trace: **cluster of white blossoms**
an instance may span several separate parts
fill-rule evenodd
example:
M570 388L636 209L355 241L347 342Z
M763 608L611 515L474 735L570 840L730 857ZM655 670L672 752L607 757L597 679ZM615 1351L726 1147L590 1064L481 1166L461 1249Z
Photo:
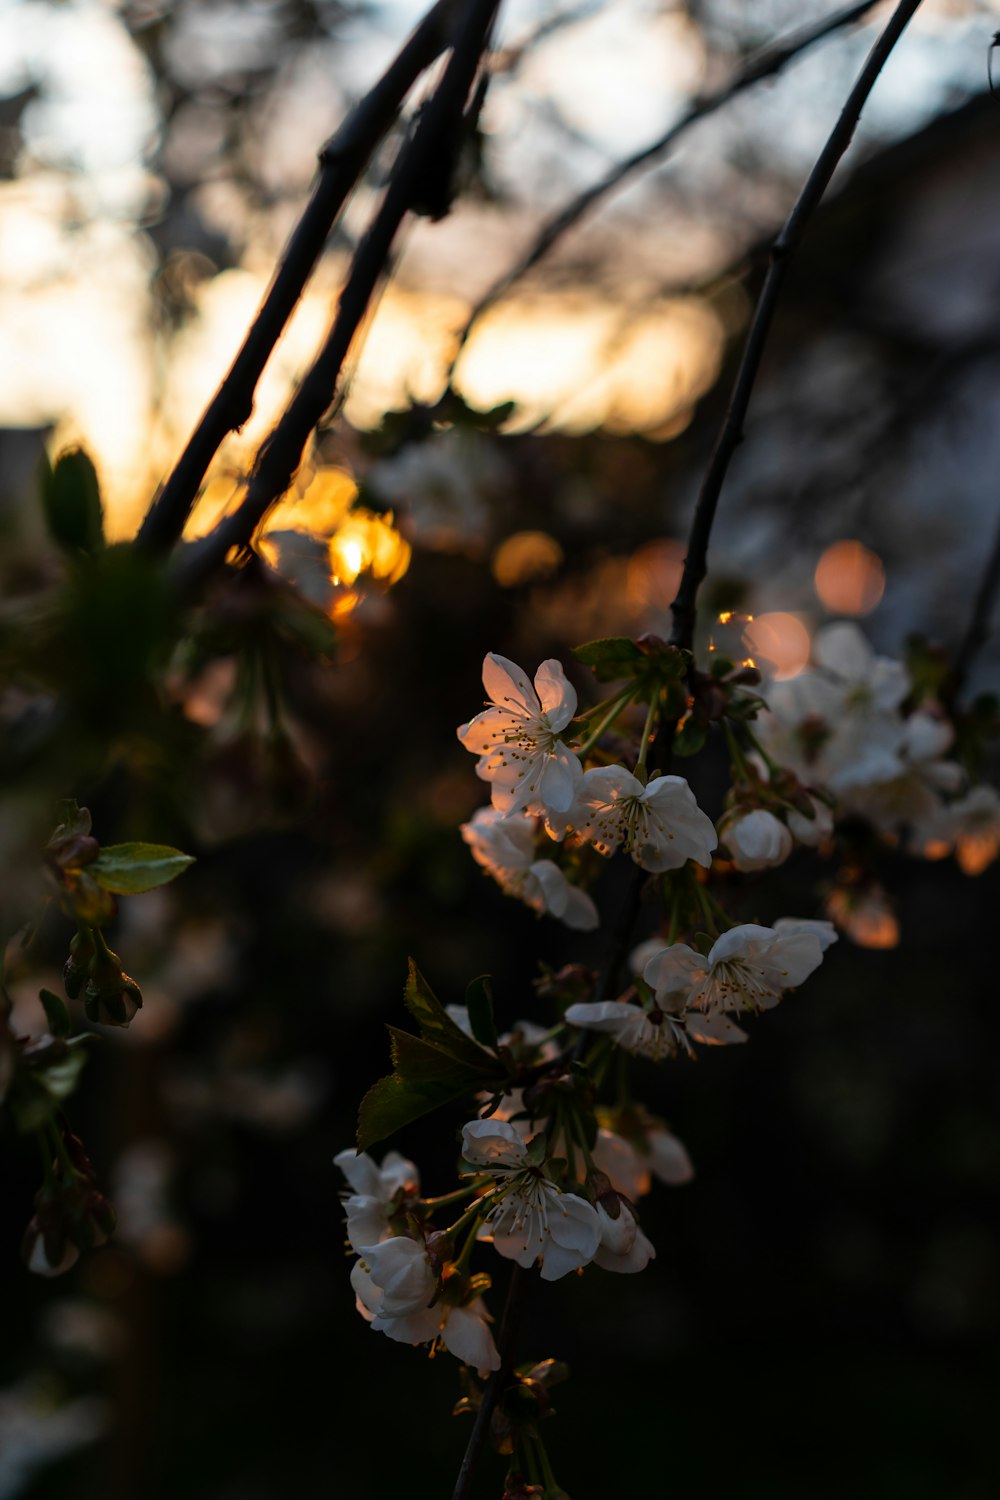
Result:
M733 1017L773 1008L787 991L797 988L821 963L824 951L838 938L831 922L784 918L771 927L741 924L722 934L705 956L683 943L659 947L645 943L642 954L645 1001L628 999L574 1004L566 1011L566 1020L579 1027L609 1034L623 1050L659 1061L683 1051L693 1056L693 1042L714 1045L744 1042L747 1036Z
M354 1191L344 1199L350 1245L359 1255L350 1275L359 1313L376 1330L401 1343L439 1343L484 1376L499 1367L499 1357L488 1325L489 1316L473 1285L459 1302L443 1298L440 1277L433 1267L425 1239L406 1232L416 1220L406 1212L418 1203L420 1182L417 1167L397 1153L388 1153L380 1169L370 1156L345 1149L333 1159Z
M687 781L676 775L655 775L646 782L621 764L583 769L582 754L566 736L577 710L577 694L556 659L541 663L532 685L522 668L493 652L484 661L483 680L490 702L486 709L457 730L463 747L478 756L477 775L491 786L491 807L480 809L461 831L476 860L507 892L581 930L597 926L597 913L589 897L572 886L558 866L542 852L571 835L575 843L589 843L604 856L623 848L642 869L657 873L682 868L689 860L708 868L718 842L714 824L699 807Z
M469 1122L463 1127L461 1176L473 1178L473 1204L450 1230L438 1231L429 1222L437 1200L421 1200L418 1168L396 1153L388 1153L380 1168L370 1156L345 1149L334 1160L354 1191L344 1196L349 1243L358 1256L350 1275L359 1314L376 1330L399 1343L441 1345L484 1377L500 1365L482 1294L489 1278L469 1275L464 1263L473 1243L489 1243L500 1256L527 1268L538 1263L541 1279L551 1282L591 1264L622 1275L642 1271L657 1252L640 1227L635 1199L649 1190L651 1175L678 1186L694 1175L684 1147L660 1122L643 1123L635 1142L601 1127L589 1165L582 1171L579 1193L557 1183L550 1174L548 1137L495 1116ZM452 1259L456 1231L468 1228L467 1248Z
M1000 798L992 787L979 786L961 797L965 776L957 761L948 757L955 741L955 730L943 706L935 701L911 707L914 684L904 663L877 656L856 623L837 622L818 631L813 642L811 668L786 681L774 682L767 691L768 710L756 721L757 738L771 759L794 772L804 785L829 797L836 818L861 817L882 835L903 843L910 852L937 857L953 850L967 873L977 873L1000 853ZM831 830L828 810L812 821L788 815L785 841L771 829L774 856L740 868L754 868L786 858L794 840L819 843ZM742 828L753 837L746 841L739 830L728 829L724 836L730 849L748 842L764 843L764 829L747 829L748 817Z

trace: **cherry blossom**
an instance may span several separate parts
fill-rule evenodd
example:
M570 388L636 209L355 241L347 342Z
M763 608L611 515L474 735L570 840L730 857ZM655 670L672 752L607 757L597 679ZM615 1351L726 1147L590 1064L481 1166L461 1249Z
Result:
M592 930L599 925L598 912L590 896L570 883L561 869L551 860L537 858L535 825L532 819L517 813L504 816L493 806L478 809L470 822L461 825L460 831L474 858L497 882L504 891L520 899L537 912L552 915L576 930Z
M621 1274L632 1274L643 1270L656 1253L655 1247L639 1227L631 1205L617 1192L602 1195L596 1206L601 1232L601 1243L594 1257L594 1263L604 1269Z
M824 948L819 934L808 924L797 922L781 930L750 924L733 927L717 940L706 957L682 943L666 948L648 962L643 976L653 989L658 1003L676 1006L680 998L685 1009L701 1010L707 1019L718 1018L728 1012L757 1011L775 1006L785 990L797 987L820 964Z
M794 846L793 836L786 824L766 809L758 808L746 813L733 815L719 830L738 870L749 872L780 865L788 858Z
M490 652L484 660L483 680L491 705L456 732L467 750L478 755L477 774L491 785L492 805L502 814L523 810L564 814L573 804L582 775L579 759L560 737L576 714L577 696L558 661L550 659L541 663L532 688L524 671L505 657Z
M491 1238L497 1252L526 1268L538 1260L542 1280L555 1280L592 1262L601 1240L600 1222L593 1206L576 1194L563 1192L544 1176L542 1168L529 1162L528 1147L512 1124L491 1119L472 1121L463 1128L463 1154L477 1172L488 1172L495 1179L491 1206L484 1221L483 1238Z
M416 1166L396 1152L387 1153L380 1168L371 1157L348 1148L334 1156L334 1162L355 1192L344 1199L349 1244L357 1252L390 1237L394 1232L390 1224L390 1216L406 1198L417 1196L420 1185L419 1172Z
M620 846L644 869L654 872L678 869L690 859L707 868L718 842L714 824L699 807L687 781L677 775L654 776L646 785L620 765L596 768L585 773L577 798L580 822L577 830L603 854L610 854Z
M629 1052L658 1062L684 1051L689 1057L694 1055L693 1043L722 1044L746 1041L746 1034L722 1015L690 1014L682 999L679 1003L654 1004L649 1008L622 1000L574 1004L567 1009L565 1019L575 1026L610 1034L617 1045Z
M499 1355L487 1324L488 1315L481 1299L476 1298L461 1306L441 1298L430 1305L440 1288L422 1244L401 1236L385 1245L366 1248L352 1270L351 1281L356 1295L358 1311L374 1328L393 1340L413 1345L440 1340L453 1355L476 1369L482 1378L500 1367ZM390 1246L397 1246L390 1259L387 1253Z
M971 790L965 797L951 804L945 812L942 831L949 844L954 844L957 860L962 871L968 875L978 875L1000 855L1000 797L992 786L980 785Z

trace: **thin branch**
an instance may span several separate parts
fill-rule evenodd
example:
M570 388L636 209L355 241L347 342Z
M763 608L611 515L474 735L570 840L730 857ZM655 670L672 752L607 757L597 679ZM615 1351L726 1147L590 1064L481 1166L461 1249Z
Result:
M991 619L1000 582L1000 522L998 524L993 545L979 583L966 629L956 653L946 685L945 694L948 704L954 703L963 686L975 655L989 638Z
M789 262L840 161L851 142L864 105L884 65L922 0L902 0L869 54L835 126L806 181L787 220L772 246L769 266L751 324L730 399L695 507L680 587L672 606L674 620L671 643L690 650L694 634L697 592L707 570L708 545L719 496L733 456L743 437L743 426L774 313Z
M310 436L334 400L341 371L354 338L388 264L395 236L406 214L432 197L437 217L447 209L441 197L463 123L463 113L500 0L468 0L449 62L435 93L419 115L412 135L399 157L380 208L358 248L340 298L337 313L322 350L258 454L242 505L204 538L190 545L177 570L181 584L191 586L225 559L231 549L245 547L268 510L287 489L297 469Z
M513 1352L522 1310L527 1276L521 1265L513 1264L497 1342L500 1365L486 1383L453 1492L452 1500L467 1500L477 1464L490 1430L493 1415L504 1389L509 1382L513 1367Z
M376 146L390 128L404 100L419 76L448 45L456 8L455 0L437 0L379 81L357 105L319 154L320 169L310 200L289 241L261 307L231 367L211 401L164 486L151 505L136 538L137 545L155 551L167 551L179 538L211 461L227 435L243 426L252 413L254 395L260 376L319 259L331 229Z
M612 167L606 174L559 210L544 224L527 252L487 290L474 307L460 333L447 375L447 387L451 389L457 365L472 333L485 314L551 250L557 242L593 208L645 166L661 157L693 124L708 117L755 84L779 73L785 65L820 41L864 17L880 0L863 0L838 11L820 23L804 29L749 61L717 94L695 99L686 112L657 139Z

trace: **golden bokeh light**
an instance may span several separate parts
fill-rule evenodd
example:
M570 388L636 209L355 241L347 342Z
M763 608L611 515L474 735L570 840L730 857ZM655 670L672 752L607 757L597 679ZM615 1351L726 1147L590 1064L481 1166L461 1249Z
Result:
M884 567L878 556L858 541L845 539L834 543L824 551L815 570L814 585L821 602L832 613L850 616L868 615L882 599L885 585Z
M995 829L984 828L980 830L968 829L960 833L957 839L955 852L957 861L963 873L969 876L979 876L1000 855L1000 836Z
M682 574L685 549L681 543L671 538L656 538L638 548L628 560L626 579L628 602L641 618L653 612L668 610L677 594Z
M564 555L561 547L554 537L543 531L529 530L515 533L508 537L496 548L491 561L493 576L502 587L513 588L551 576L561 565Z
M884 894L876 889L859 890L845 887L838 887L830 892L826 902L827 914L846 935L858 946L874 950L888 950L898 946L900 939L899 923Z
M352 475L345 470L332 466L322 468L301 476L301 487L288 493L272 511L267 522L267 530L297 530L320 536L331 536L345 519L357 496L357 485Z
M335 584L352 585L363 574L389 587L406 573L411 557L411 546L395 528L391 511L381 515L361 507L348 515L330 540L329 555L331 576Z
M485 409L511 399L518 407L511 424L521 429L543 422L554 428L582 433L603 425L616 432L639 431L655 433L685 414L716 378L724 338L720 322L708 303L695 298L659 303L640 314L606 299L578 292L519 299L496 307L478 326L457 367L456 384L472 405Z
M808 663L811 643L809 631L801 618L791 613L776 611L749 618L742 634L742 642L748 654L748 661L755 664L763 663L766 670L779 681L796 676Z

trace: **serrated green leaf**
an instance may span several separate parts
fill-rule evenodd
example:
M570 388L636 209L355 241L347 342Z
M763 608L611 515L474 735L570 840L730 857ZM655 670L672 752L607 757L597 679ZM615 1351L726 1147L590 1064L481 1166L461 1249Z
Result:
M647 659L633 639L621 637L599 639L574 648L571 653L577 661L592 668L599 681L606 681L633 675L636 665Z
M705 744L707 733L705 728L697 724L692 718L688 718L675 738L671 747L674 754L680 757L689 757L699 752Z
M117 894L138 894L166 884L181 874L194 862L194 858L171 847L139 842L131 842L103 847L98 858L89 865L88 871L105 890Z
M409 963L409 972L404 994L404 1002L410 1013L418 1023L422 1038L469 1067L485 1072L486 1078L498 1078L504 1076L505 1070L496 1058L492 1057L453 1021L411 959Z
M480 1068L464 1065L448 1053L428 1042L389 1026L394 1072L375 1083L362 1100L359 1113L358 1148L364 1151L411 1122L483 1086L484 1074Z
M494 1013L491 976L483 975L473 980L466 989L465 999L473 1036L482 1046L492 1051L497 1050L498 1042Z
M70 1029L70 1018L66 1005L59 996L43 987L38 994L45 1013L50 1034L55 1037L67 1037Z

